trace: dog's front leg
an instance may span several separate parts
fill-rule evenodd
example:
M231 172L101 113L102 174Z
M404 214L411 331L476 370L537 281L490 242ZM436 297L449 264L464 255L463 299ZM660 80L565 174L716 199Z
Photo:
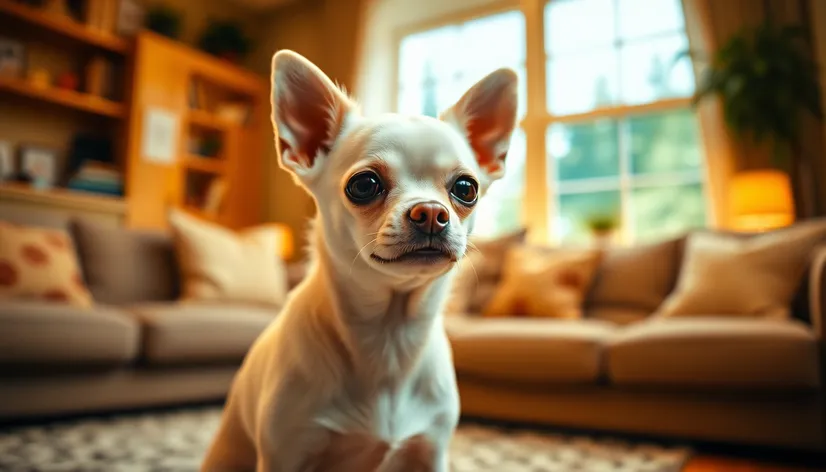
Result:
M311 469L311 464L316 456L328 446L331 434L323 427L313 423L313 415L319 399L312 394L313 390L308 388L304 389L293 380L288 388L278 389L277 393L262 401L258 409L256 435L256 447L257 455L256 472L303 472Z
M391 450L379 467L376 472L434 472L439 469L434 461L437 460L436 448L430 438L422 434L407 439L397 447Z

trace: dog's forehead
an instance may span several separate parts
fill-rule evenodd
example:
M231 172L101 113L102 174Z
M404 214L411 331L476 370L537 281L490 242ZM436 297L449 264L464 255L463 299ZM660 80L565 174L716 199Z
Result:
M461 165L469 166L474 162L469 146L456 129L443 121L428 117L391 115L365 124L365 138L363 142L363 153L367 156L376 156L399 166L407 168L412 171L420 170L426 172L433 168L451 169Z

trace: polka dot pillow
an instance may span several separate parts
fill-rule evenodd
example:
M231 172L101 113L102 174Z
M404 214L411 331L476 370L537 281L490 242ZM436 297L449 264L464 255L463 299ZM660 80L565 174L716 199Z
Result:
M60 230L20 226L0 221L0 299L35 299L65 303L82 307L89 307L92 303L92 297L84 284L75 250L68 233Z

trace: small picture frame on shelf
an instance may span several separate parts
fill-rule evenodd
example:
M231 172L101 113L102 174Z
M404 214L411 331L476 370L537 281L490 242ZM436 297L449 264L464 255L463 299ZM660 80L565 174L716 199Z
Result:
M25 65L25 47L22 42L5 37L0 36L0 77L6 77L19 78L24 75Z
M50 188L56 185L58 177L57 162L58 153L56 150L42 146L24 146L21 150L21 171L35 188Z
M17 170L15 160L14 149L11 143L12 142L0 140L0 182L3 182L15 180Z

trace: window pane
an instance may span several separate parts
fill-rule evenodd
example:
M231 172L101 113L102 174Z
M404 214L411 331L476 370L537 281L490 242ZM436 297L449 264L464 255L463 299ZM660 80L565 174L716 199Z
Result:
M415 114L423 113L430 116L436 116L458 100L473 84L494 70L503 67L515 68L520 76L519 117L524 116L527 101L525 86L525 26L524 15L518 10L484 17L460 24L442 27L408 36L402 39L399 51L399 94L397 98L397 109L400 113Z
M661 33L678 31L684 29L684 19L680 0L619 0L619 34L624 39L630 39L654 35Z
M547 68L547 105L551 114L560 115L586 112L602 106L616 104L618 95L617 58L613 50L608 50L600 52L548 60Z
M636 242L648 242L660 240L675 236L689 229L704 227L706 214L703 193L701 184L690 184L686 185L635 189L631 195L631 212L633 216L633 230Z
M628 119L628 128L630 135L631 172L635 174L696 170L700 168L702 159L698 126L695 116L691 110L678 110L674 111L633 117Z
M673 62L679 53L689 48L685 35L680 34L663 38L630 44L622 48L620 58L622 71L621 78L621 90L623 102L629 104L642 104L666 98L690 96L694 90L694 76L690 61L686 56L677 63Z
M473 234L485 237L492 237L519 229L522 225L522 206L525 169L526 145L524 131L520 128L515 131L512 140L506 161L505 175L499 180L493 183L486 194L480 200L475 211L476 217Z
M558 181L562 181L615 176L619 175L618 140L617 125L615 121L606 119L588 123L576 124L563 124L553 125L549 128L547 137L548 161L556 163L556 170L555 174Z
M481 69L488 72L501 67L517 67L525 62L525 25L524 16L520 10L510 12L483 17L463 24L460 29L457 45L461 54L457 54L458 66L460 70Z
M399 84L410 85L422 84L429 75L442 81L452 79L458 70L458 28L454 26L448 26L408 36L401 41L399 56Z
M620 214L620 191L605 191L602 192L560 195L559 200L559 216L554 226L562 242L584 242L590 239L591 235L587 225L588 220L594 217L615 216Z
M418 85L412 84L406 87L400 88L398 100L398 112L402 114L422 114L427 116L436 117L443 111L455 102L459 97L456 92L455 81L451 81L446 83L440 83L433 81L428 81Z
M548 54L555 56L561 53L580 52L589 49L610 46L616 40L614 0L554 0L547 3L545 9L545 47Z

